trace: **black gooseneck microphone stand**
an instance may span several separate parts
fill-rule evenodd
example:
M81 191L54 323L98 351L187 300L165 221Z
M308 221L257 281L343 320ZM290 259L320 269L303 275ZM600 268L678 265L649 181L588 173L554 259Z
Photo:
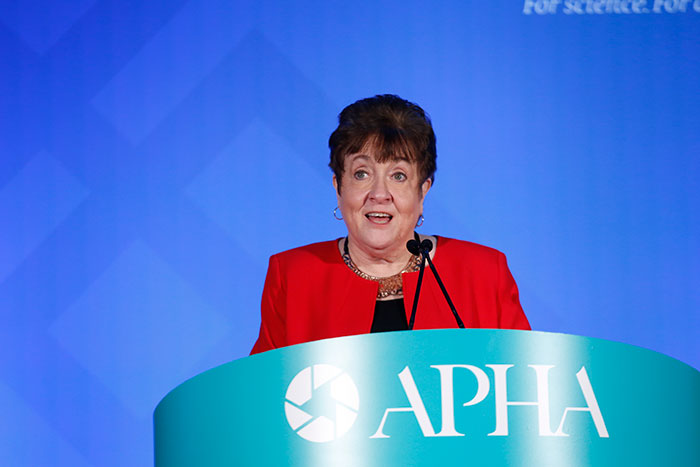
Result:
M414 255L421 254L421 260L417 285L414 297L410 319L408 325L409 330L413 330L420 291L422 283L425 266L425 255L421 248L419 241L420 239L417 233L414 232L415 238L408 241L406 245L409 252Z
M426 239L421 242L418 234L414 232L414 239L408 241L406 246L409 252L415 255L420 254L422 258L420 267L418 280L408 327L409 330L413 330L415 318L424 271L426 261L427 261L449 306L459 328L465 328L464 324L461 319L435 267L430 258L429 253L434 246L430 240Z

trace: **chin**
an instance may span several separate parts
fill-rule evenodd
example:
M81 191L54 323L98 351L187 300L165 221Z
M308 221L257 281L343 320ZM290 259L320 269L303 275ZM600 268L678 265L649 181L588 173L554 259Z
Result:
M394 233L386 232L379 232L373 234L365 235L360 237L364 243L374 249L382 250L396 245L401 242L400 236Z

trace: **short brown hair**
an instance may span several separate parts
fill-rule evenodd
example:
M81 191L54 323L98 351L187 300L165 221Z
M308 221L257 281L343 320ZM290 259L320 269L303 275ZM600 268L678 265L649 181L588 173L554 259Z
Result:
M329 138L330 158L329 166L335 174L339 191L346 156L360 152L365 146L370 145L377 149L377 162L401 159L417 164L420 177L419 188L428 178L433 182L436 169L436 140L430 118L422 108L395 95L385 94L356 101L343 109L338 118L339 125Z

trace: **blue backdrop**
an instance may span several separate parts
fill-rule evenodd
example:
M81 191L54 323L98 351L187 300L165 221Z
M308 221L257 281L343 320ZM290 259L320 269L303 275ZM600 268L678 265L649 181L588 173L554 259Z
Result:
M335 203L326 143L341 108L359 98L390 91L421 104L432 116L438 139L438 173L426 203L424 231L475 241L504 251L521 290L521 301L535 329L606 338L647 347L700 367L700 91L700 0L583 1L295 2L256 1L4 0L0 12L0 460L3 465L144 466L152 464L152 410L163 395L183 380L215 365L246 355L258 334L260 294L269 255L280 250L344 235L344 226L331 216Z

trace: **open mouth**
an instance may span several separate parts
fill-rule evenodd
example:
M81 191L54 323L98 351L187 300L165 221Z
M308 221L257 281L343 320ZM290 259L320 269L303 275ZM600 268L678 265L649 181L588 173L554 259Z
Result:
M390 222L393 217L390 214L381 212L369 212L365 216L368 220L376 224L386 224Z

